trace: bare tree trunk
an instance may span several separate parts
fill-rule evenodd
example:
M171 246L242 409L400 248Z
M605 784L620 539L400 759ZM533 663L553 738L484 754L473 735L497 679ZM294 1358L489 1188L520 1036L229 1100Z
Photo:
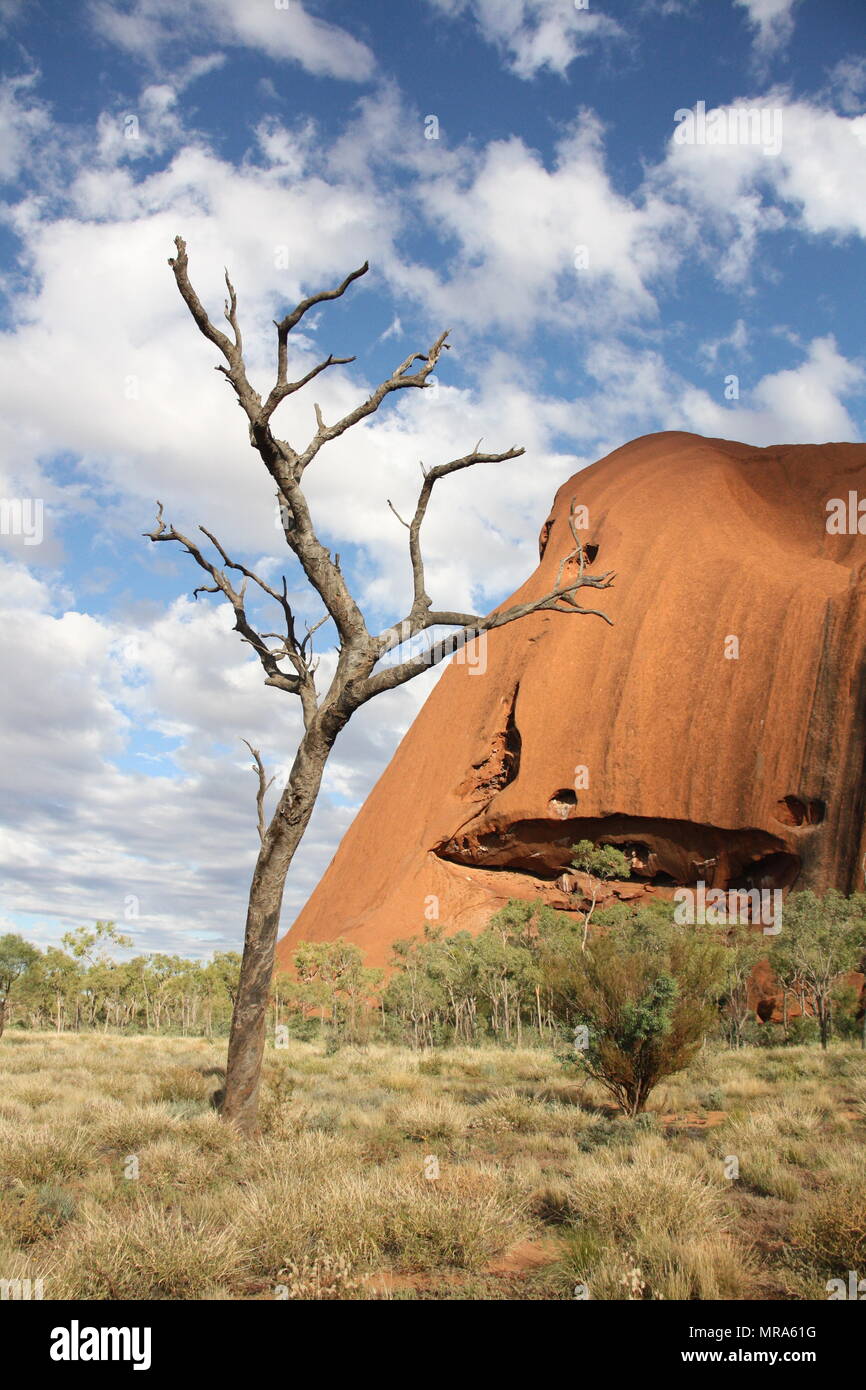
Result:
M245 941L237 995L232 1017L222 1115L244 1133L253 1133L256 1128L261 1066L265 1048L267 1007L271 988L284 887L291 861L305 831L315 805L333 738L324 739L318 731L303 738L289 779L261 845L251 885L246 922Z
M598 893L598 886L593 879L593 889L590 909L584 919L582 940L581 947L582 951L586 950L590 920L593 914L596 904Z
M816 1009L819 1025L821 1046L823 1050L827 1050L829 1042L831 1020L828 1000L823 995L816 995Z

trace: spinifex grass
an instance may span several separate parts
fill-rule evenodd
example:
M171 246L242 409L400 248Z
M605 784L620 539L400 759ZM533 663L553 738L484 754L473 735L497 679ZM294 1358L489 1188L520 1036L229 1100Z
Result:
M601 1091L566 1076L551 1053L529 1049L443 1049L432 1058L392 1045L325 1055L322 1045L297 1043L267 1055L261 1138L249 1143L220 1121L211 1104L225 1058L220 1047L198 1040L7 1034L0 1045L0 1279L43 1278L45 1298L573 1298L576 1286L598 1299L823 1298L828 1279L866 1262L862 1161L866 1124L866 1058L855 1047L704 1050L692 1068L658 1087L646 1116L631 1121L617 1115Z

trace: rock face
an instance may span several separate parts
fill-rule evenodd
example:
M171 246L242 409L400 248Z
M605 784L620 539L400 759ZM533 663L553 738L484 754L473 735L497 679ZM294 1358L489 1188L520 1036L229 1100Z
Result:
M560 489L541 533L539 566L510 602L532 599L554 587L560 562L573 547L567 519L573 501L587 510L581 534L593 571L616 571L615 587L604 593L585 589L578 599L609 614L613 627L596 617L540 613L489 635L484 655L451 662L352 825L329 868L278 951L283 964L300 941L345 937L363 948L370 963L386 963L393 940L419 933L426 922L475 931L511 896L539 897L560 908L574 908L587 886L581 875L565 873L578 839L616 845L632 859L632 880L607 889L616 896L671 895L676 886L863 889L866 728L866 535L857 533L857 500L866 497L866 445L836 444L757 448L683 433L662 433L638 439L574 476ZM846 515L854 516L853 534L828 531L828 508L835 498Z

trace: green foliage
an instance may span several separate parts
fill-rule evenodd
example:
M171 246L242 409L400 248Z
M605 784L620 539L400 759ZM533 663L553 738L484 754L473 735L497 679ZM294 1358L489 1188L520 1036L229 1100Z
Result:
M725 982L725 948L700 931L636 914L630 923L613 932L598 934L583 950L573 944L545 955L542 968L575 1033L574 1061L609 1092L627 1115L639 1115L656 1083L688 1065L714 1022L716 1001Z
M36 960L38 953L36 949L19 935L9 933L0 937L0 1000L6 1000L15 982Z
M109 922L97 922L94 929L83 927L63 937L67 951L52 946L41 952L26 942L26 966L19 974L8 1006L16 1027L53 1028L58 1032L90 1029L195 1033L227 1032L229 1024L232 1000L240 964L238 953L219 953L208 964L154 952L123 961L112 959L109 949L128 949L132 943ZM9 938L17 944L8 959L22 963L21 938ZM0 939L0 980L2 975L3 939ZM0 987L0 1008L5 997Z
M573 919L540 903L512 899L492 917L486 929L477 936L462 931L446 938L440 928L426 927L422 936L394 943L391 976L382 998L385 1014L400 1021L396 1036L420 1048L447 1042L474 1043L488 1037L519 1046L529 1033L552 1040L557 1030L552 998L543 981L539 965L541 943L575 937Z
M371 1029L371 1005L381 985L383 971L364 967L361 949L341 938L333 942L304 943L293 955L294 975L282 974L276 977L274 988L277 1005L284 1003L291 1014L300 1020L320 1019L320 1032L327 1034L327 1048L334 1053L344 1042L363 1043L368 1040Z
M617 901L598 910L589 936L591 913L558 912L537 900L510 899L477 935L427 924L421 934L394 943L390 975L366 967L360 949L346 941L303 943L294 954L292 970L275 973L272 984L273 1024L304 1040L320 1039L330 1051L378 1037L424 1049L452 1044L565 1045L573 1063L573 1029L595 1020L597 1049L584 1064L612 1072L628 1110L640 1091L644 1104L655 1069L688 1057L712 1015L729 1045L779 1045L781 1028L755 1020L751 983L755 964L769 955L792 1012L807 1015L788 1020L786 1042L812 1042L816 1031L852 1039L863 1033L862 995L849 979L866 958L866 895L789 896L779 937L769 938L747 925L695 930L676 926L671 902L655 896L638 907ZM0 936L0 1022L16 1028L226 1035L237 991L241 960L238 952L217 952L206 963L157 952L116 960L113 950L129 951L130 942L108 921L64 936L65 950L53 947L40 951L16 935ZM605 877L628 877L628 861L622 851L585 840L574 846L574 863L599 886Z
M773 940L770 959L782 988L800 998L817 1019L822 1046L827 1048L832 1026L832 999L834 991L846 975L858 970L866 951L866 895L860 894L847 898L832 890L823 899L811 892L791 894L785 903L781 931Z
M801 1015L796 1017L789 1022L787 1037L787 1043L791 1046L813 1045L820 1040L820 1032L818 1024L815 1018ZM765 1027L762 1031L765 1035L773 1031Z
M724 988L720 1001L722 1021L725 1035L730 1045L736 1048L742 1047L746 1040L745 1033L748 1026L754 1019L754 1010L750 1005L750 986L755 967L767 954L766 939L749 924L731 924L722 935L726 949L726 976Z
M850 1041L860 1037L862 1030L860 995L857 989L847 981L840 981L832 991L831 1002L833 1031L836 1036Z
M13 986L34 962L38 954L35 948L18 935L9 933L0 937L0 1037L3 1032L7 1014L8 1002Z
M132 939L118 932L113 922L98 920L92 929L83 926L62 936L62 941L76 960L82 960L92 966L98 963L111 963L108 951L109 946L117 948L130 948L133 944Z
M593 877L605 881L613 879L626 880L630 878L631 870L629 860L623 852L610 845L596 847L590 840L582 840L573 847L571 863L572 867Z

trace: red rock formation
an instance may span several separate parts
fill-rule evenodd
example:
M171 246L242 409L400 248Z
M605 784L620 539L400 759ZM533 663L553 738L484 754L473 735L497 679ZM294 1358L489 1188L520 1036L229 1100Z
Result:
M866 445L836 444L757 448L683 433L663 433L638 439L574 476L560 489L542 532L540 565L513 599L527 600L553 587L561 559L572 547L567 518L572 500L589 509L583 537L594 568L618 573L610 592L584 591L614 622L547 612L489 635L486 672L452 661L346 835L332 863L279 950L284 963L299 941L346 937L363 948L372 963L387 961L390 943L437 919L447 930L478 929L509 896L540 897L562 908L575 902L556 885L579 838L621 846L634 861L633 881L608 890L622 896L669 892L700 879L715 887L863 888L866 727L866 535L827 533L827 504L854 491L866 498Z

